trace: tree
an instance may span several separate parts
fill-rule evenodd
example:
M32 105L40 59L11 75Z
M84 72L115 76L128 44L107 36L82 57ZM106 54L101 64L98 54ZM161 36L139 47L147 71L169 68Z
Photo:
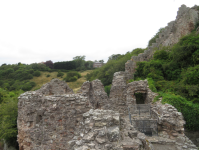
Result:
M86 67L84 67L85 61L85 56L83 55L84 56L79 56L73 57L73 59L76 63L76 70L82 70Z
M108 60L108 61L111 60L116 60L122 55L120 54L114 54L110 56Z
M99 60L99 62L104 63L104 60Z
M44 64L50 68L53 69L53 63L50 59L48 62L47 60Z

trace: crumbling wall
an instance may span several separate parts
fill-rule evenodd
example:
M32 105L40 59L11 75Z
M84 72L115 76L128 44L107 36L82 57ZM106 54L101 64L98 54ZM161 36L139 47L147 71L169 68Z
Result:
M72 89L70 89L70 87L64 82L66 81L62 81L58 79L52 79L51 82L47 83L44 85L38 90L37 89L37 93L40 93L44 95L57 95L68 94L72 94L74 93Z
M118 72L114 74L114 78L113 80L111 89L110 94L110 102L111 108L112 110L116 110L123 114L128 114L128 106L137 104L136 103L136 100L135 93L145 93L146 95L145 104L150 104L153 100L154 97L158 95L157 94L152 92L149 88L147 80L135 81L127 84L122 75L124 75L119 72Z
M88 99L84 96L80 94L61 94L65 91L66 84L65 82L65 86L62 81L55 79L51 83L47 84L40 90L30 92L26 92L19 96L18 109L18 117L17 121L18 127L18 141L20 150L38 150L55 149L53 150L62 149L67 149L68 145L67 142L75 136L79 132L78 127L83 118L81 115L91 109ZM45 89L45 87L49 87L51 85L52 92L49 92L49 89ZM56 95L45 95L48 94L56 93ZM58 90L62 93L59 95ZM58 85L62 85L58 89ZM55 82L56 80L56 84L51 84Z
M157 119L158 125L158 136L165 139L163 141L164 143L166 139L172 140L173 146L174 148L179 149L185 149L189 150L192 149L197 150L197 148L193 143L184 133L184 126L185 122L182 113L177 111L177 109L173 106L169 104L162 104L161 101L160 99L159 101L152 105L151 110L151 114L153 119ZM155 147L156 147L160 148L160 144L159 146L157 142L154 142Z
M91 149L101 149L106 150L111 149L111 148L116 146L120 139L120 128L119 130L120 124L120 117L118 112L115 112L111 110L101 110L97 109L95 110L91 109L91 110L83 114L84 118L83 121L82 126L79 126L81 133L73 138L74 139L69 142L71 150L76 149L74 150Z
M144 61L147 61L153 57L154 49L154 48L158 48L157 49L161 46L170 46L178 42L180 38L191 33L191 32L195 27L196 24L199 20L199 11L196 10L198 9L186 7L185 5L182 5L179 9L177 13L177 16L175 21L171 21L159 35L160 36L156 39L156 43L152 43L152 46L149 46L147 50L137 56L132 56L131 60L128 60L125 65L125 72L130 73L132 76L133 77L134 72L135 74L136 62Z
M108 104L108 97L106 92L104 91L104 87L100 80L97 79L91 82L88 81L84 82L79 92L77 93L81 93L89 99L91 105L94 109L103 108Z

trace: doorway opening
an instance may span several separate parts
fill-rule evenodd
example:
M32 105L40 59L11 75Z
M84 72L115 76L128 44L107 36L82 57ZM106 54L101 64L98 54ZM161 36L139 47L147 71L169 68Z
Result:
M146 97L146 93L134 93L134 94L136 98L136 104L145 104Z

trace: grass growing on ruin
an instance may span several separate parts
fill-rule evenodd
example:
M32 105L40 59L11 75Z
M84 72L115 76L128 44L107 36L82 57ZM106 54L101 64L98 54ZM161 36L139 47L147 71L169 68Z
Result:
M66 77L67 73L62 72L64 73L64 76L62 77L57 77L58 72L49 72L41 71L41 76L37 77L33 77L33 79L29 80L35 82L36 84L35 88L34 86L32 90L36 90L40 88L45 84L49 82L54 78L59 78L57 79L63 80L64 77ZM72 82L67 82L67 83L72 90L73 88L73 90L75 93L80 89L82 84L86 81L85 75L88 73L91 73L92 71L93 70L89 70L82 72L78 72L80 73L82 77L77 80L78 81Z

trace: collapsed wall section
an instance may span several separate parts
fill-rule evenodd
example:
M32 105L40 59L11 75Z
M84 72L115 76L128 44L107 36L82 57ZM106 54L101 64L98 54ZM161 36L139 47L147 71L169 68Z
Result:
M55 96L47 96L41 95L36 92L26 92L19 97L18 110L18 141L20 150L31 150L48 149L67 149L67 141L74 137L74 135L78 133L76 129L80 124L83 118L82 114L90 109L89 105L89 101L85 97L81 95L73 94Z
M30 92L26 92L18 97L19 100L18 105L18 116L17 120L18 132L18 141L20 150L24 150L59 149L67 149L68 146L67 141L74 137L75 134L78 134L78 127L83 119L82 114L88 111L91 107L88 98L80 94L71 94L73 92L64 81L61 81L57 79L53 79L52 81L46 84L39 90Z
M108 98L107 94L104 90L104 87L100 80L97 79L91 82L88 81L84 82L79 92L77 93L81 93L88 98L91 105L94 109L98 109L105 108L107 106L108 102Z

